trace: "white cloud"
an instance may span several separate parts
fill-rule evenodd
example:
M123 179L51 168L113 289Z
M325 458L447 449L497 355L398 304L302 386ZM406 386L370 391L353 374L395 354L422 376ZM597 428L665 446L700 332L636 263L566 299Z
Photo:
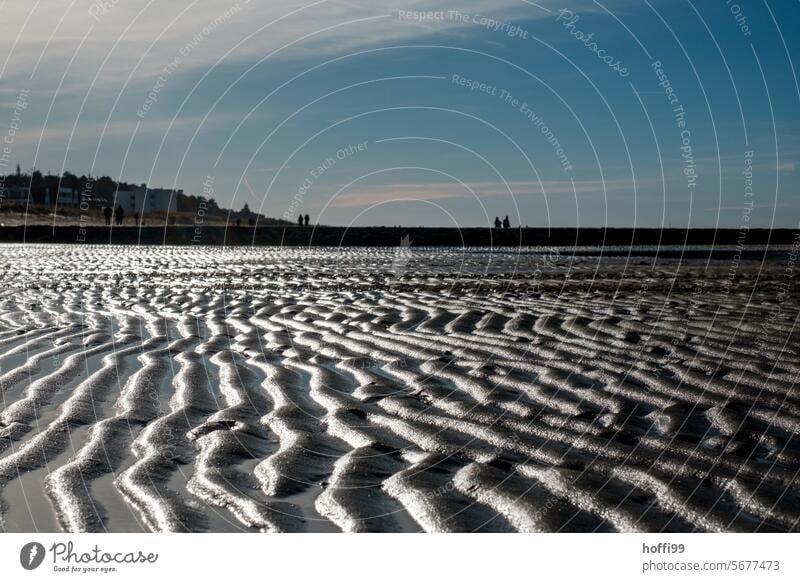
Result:
M436 23L419 22L398 18L398 10L458 10L463 13L480 13L499 20L546 17L546 12L516 0L495 0L491 5L475 0L456 2L449 0L430 1L414 0L403 2L376 0L358 2L278 0L241 0L230 2L215 0L76 0L71 3L55 0L41 0L37 2L15 2L4 5L0 22L0 79L43 85L52 90L73 59L65 87L85 86L103 65L98 84L120 83L132 75L134 80L156 75L177 56L182 59L181 67L208 68L239 42L246 39L226 60L261 58L278 49L277 58L292 56L322 56L357 50L361 47L405 42L432 31L447 32L479 26L449 19Z
M84 139L94 143L102 136L106 138L130 138L135 131L140 135L162 135L169 129L175 133L194 131L202 121L202 116L183 116L173 121L166 119L154 119L137 125L137 121L112 121L107 124L98 122L82 122L76 125L72 122L60 121L48 123L43 135L40 125L18 131L15 135L14 143L19 146L36 144L42 141L51 144L55 143L62 144L72 137L73 141ZM206 127L210 124L230 126L239 117L231 114L216 115L211 121L205 121Z
M633 184L631 180L619 179L617 180L577 180L509 181L507 185L502 182L473 182L464 184L454 183L434 183L430 184L410 183L396 183L364 188L339 194L332 206L339 208L363 207L395 199L433 200L471 197L473 192L480 198L491 196L509 196L509 188L515 197L535 195L541 195L543 190L546 195L594 193L600 195L605 191L617 191L628 190L633 192Z

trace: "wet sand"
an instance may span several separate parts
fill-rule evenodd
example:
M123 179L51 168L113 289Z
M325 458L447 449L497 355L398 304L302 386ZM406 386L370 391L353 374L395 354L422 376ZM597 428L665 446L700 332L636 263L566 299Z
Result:
M581 531L797 531L800 527L800 340L795 328L800 308L790 248L773 248L765 261L740 260L735 253L654 253L652 248L601 256L596 249L523 249L321 248L309 249L31 245L1 245L0 252L0 531Z

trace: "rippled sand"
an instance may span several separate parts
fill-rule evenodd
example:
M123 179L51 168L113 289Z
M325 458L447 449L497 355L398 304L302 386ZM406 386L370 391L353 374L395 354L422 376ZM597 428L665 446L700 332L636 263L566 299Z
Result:
M11 531L782 531L800 529L800 396L796 387L800 365L800 343L794 329L800 307L794 274L779 253L767 263L590 256L570 257L564 251L520 252L402 249L243 249L1 246L0 251L0 530Z

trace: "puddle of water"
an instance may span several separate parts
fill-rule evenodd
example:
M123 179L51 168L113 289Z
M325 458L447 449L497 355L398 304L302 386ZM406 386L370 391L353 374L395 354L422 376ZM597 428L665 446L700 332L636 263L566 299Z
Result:
M53 342L54 338L48 339L42 339L40 343L30 346L26 349L14 354L0 356L0 374L13 370L27 363L29 359L37 355L54 347ZM16 345L12 345L8 351L17 347Z
M257 532L257 529L248 527L241 523L231 512L226 509L210 505L203 500L190 493L187 488L187 483L195 471L195 462L179 467L177 471L173 473L168 483L168 488L179 493L184 499L189 499L197 506L201 507L207 519L206 525L209 532L219 533Z
M13 385L8 387L3 392L0 404L0 411L4 410L10 405L19 400L24 392L35 379L41 378L55 371L61 364L56 365L54 355L41 361L39 365L39 371L22 377L22 379ZM52 349L53 345L46 345L36 349L32 349L25 353L17 354L6 359L0 366L0 373L6 372L26 364L29 359L42 352ZM57 356L62 360L83 346L78 345L72 345L69 349Z
M342 530L328 519L320 514L314 506L315 499L323 492L318 483L313 483L304 490L298 493L278 499L279 498L272 498L273 500L293 503L299 508L306 522L306 530L310 533L332 533L339 532Z
M135 533L148 531L137 512L125 502L124 498L117 489L114 483L118 475L125 471L137 461L136 457L130 453L130 445L136 438L143 428L138 425L131 424L130 434L125 437L128 442L125 449L129 452L126 457L113 472L105 474L91 482L90 487L91 496L102 506L106 530L110 532Z
M9 508L5 516L6 531L23 533L38 532L61 532L62 528L57 521L54 508L44 489L44 480L51 471L67 462L86 441L89 430L89 426L82 426L72 430L70 441L65 450L49 460L45 467L23 474L9 483L2 492L8 504Z

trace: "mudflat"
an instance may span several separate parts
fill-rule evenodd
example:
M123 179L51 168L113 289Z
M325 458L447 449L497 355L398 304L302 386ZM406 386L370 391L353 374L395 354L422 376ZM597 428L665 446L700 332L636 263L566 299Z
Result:
M762 260L745 260L740 253L656 253L644 247L607 254L600 249L528 248L489 249L397 248L252 248L56 245L1 245L0 250L0 526L3 531L798 531L800 518L800 340L795 326L800 310L794 247L775 248Z

